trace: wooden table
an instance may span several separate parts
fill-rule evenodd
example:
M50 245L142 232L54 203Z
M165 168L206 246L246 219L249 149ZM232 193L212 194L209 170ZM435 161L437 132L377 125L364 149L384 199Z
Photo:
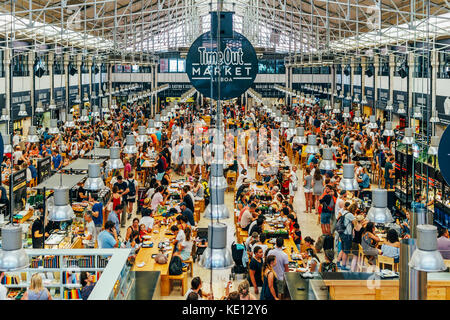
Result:
M141 248L138 253L136 257L134 266L132 267L132 271L159 271L161 279L160 278L161 288L161 296L168 296L170 293L169 270L169 264L172 257L173 250L173 246L171 244L171 250L167 252L168 254L168 259L166 264L160 264L156 263L152 255L159 253L158 243L165 238L171 240L175 236L165 235L166 230L170 230L170 226L160 226L158 234L152 233L151 236L151 240L153 243L153 248ZM136 266L143 262L146 264L142 267L138 267ZM155 222L162 219L162 217L155 217Z

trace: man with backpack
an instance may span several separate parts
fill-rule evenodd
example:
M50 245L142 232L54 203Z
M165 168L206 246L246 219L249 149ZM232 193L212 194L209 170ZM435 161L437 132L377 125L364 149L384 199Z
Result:
M327 235L331 235L331 231L330 224L332 214L334 213L335 201L333 194L333 191L329 185L327 185L324 190L324 191L322 195L319 199L319 201L322 206L322 211L320 217L321 226L322 230L322 234Z
M137 188L137 182L134 178L133 179L134 175L132 172L128 173L128 177L127 181L129 193L128 191L127 196L128 215L127 219L130 219L132 212L134 203L136 202Z
M352 246L352 242L353 224L355 220L355 216L350 212L349 213L348 209L350 205L350 202L346 202L343 209L339 213L337 218L336 227L336 231L339 235L341 241L341 245L342 249L339 254L338 259L342 262L337 266L344 270L349 270L351 269L346 267L348 254L350 253Z

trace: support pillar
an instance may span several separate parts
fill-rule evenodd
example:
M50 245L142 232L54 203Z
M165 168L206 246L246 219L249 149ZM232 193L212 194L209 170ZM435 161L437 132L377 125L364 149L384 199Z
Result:
M415 64L415 58L414 54L410 52L411 53L408 53L408 87L408 99L407 118L409 119L408 126L412 126L413 124L411 121L412 117L410 115L412 114L413 106L413 98L414 86L413 75Z
M68 65L69 67L70 57L68 53L66 53L65 52L63 61L64 67L64 73L65 93L65 103L64 103L66 110L66 115L70 114L69 95L70 83Z
M81 69L82 61L82 56L83 55L79 54L77 56L76 66L77 64L78 79L79 77L78 86L78 93L81 100L83 99L82 88L82 73Z
M350 94L352 99L351 102L353 102L354 96L354 74L356 63L355 64L355 59L353 56L351 59L350 66L351 70L350 81Z
M379 70L379 57L377 54L374 58L374 73L373 78L374 76L373 83L373 91L374 89L373 96L373 102L372 115L376 115L376 107L378 100L378 90Z
M367 66L367 58L363 56L361 58L361 71L362 69L361 76L361 102L365 96L365 73ZM362 103L361 104L362 106Z
M6 85L5 90L5 97L6 97L5 101L5 105L6 111L7 109L9 114L10 110L10 107L12 103L11 99L12 95L11 78L11 59L12 59L11 55L12 53L10 48L5 48L4 53L4 57L5 77L5 81ZM13 134L9 131L10 129L10 125L9 127L7 123L5 133L8 134ZM30 73L34 73L33 69L31 69Z
M34 112L36 103L35 98L35 86L34 71L33 67L34 67L35 56L35 52L30 51L28 54L28 68L29 72L30 90L30 102L31 110L32 124L34 124ZM8 97L8 90L7 92L6 97ZM7 83L8 85L8 80Z
M89 74L89 87L88 91L89 101L91 101L90 99L92 95L93 75L92 77L92 64L93 66L92 56L88 56L87 62ZM90 107L92 107L91 105Z
M331 73L332 77L331 82L331 91L330 100L331 106L334 106L335 97L334 96L334 92L336 92L336 71L335 64L332 64L331 67Z

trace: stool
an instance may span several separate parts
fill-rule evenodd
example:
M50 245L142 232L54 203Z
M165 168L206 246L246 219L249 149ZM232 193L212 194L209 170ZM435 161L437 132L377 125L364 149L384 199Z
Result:
M190 271L190 276L193 277L193 260L191 256L189 259L182 261L183 263L187 264Z
M237 175L235 171L228 171L226 177L228 186L227 188L228 190L226 191L232 191L236 182L236 175Z
M180 275L169 275L168 278L170 285L170 292L172 289L172 281L175 280L180 280L181 282L182 296L186 295L188 284L187 278L187 274L188 273L184 272Z

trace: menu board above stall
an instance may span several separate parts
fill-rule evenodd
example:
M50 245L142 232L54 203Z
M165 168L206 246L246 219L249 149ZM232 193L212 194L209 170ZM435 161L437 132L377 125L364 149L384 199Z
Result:
M47 156L47 157L40 159L38 159L37 164L37 174L38 184L41 183L47 179L51 174L51 156Z

